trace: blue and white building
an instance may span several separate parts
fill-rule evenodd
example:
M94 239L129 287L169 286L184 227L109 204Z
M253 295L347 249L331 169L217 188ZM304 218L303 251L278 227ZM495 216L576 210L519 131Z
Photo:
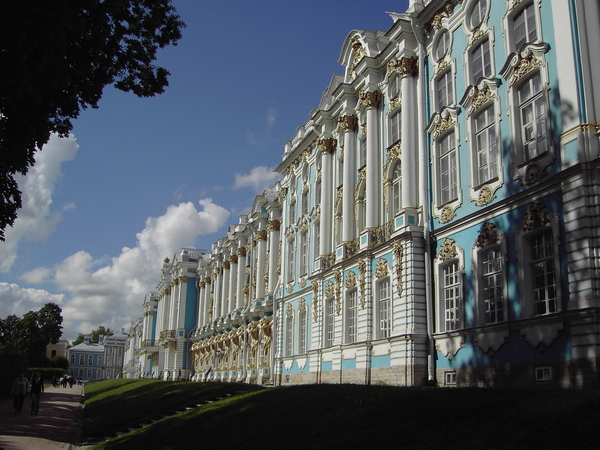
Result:
M343 73L334 75L319 104L287 144L276 169L282 180L256 198L253 207L207 252L187 249L163 266L157 301L158 366L162 379L241 381L260 384L343 383L418 385L498 386L502 385L579 387L599 385L600 317L599 225L600 163L600 61L593 49L600 41L600 3L583 0L412 0L406 13L389 13L393 23L387 31L352 30L342 44L339 60Z

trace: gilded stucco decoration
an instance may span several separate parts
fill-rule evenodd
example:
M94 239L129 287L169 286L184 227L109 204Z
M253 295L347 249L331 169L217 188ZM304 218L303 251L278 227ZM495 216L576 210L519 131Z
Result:
M263 279L264 283L265 291L268 291L269 277L269 265L270 261L269 252L267 252L266 257L264 269Z
M483 105L488 102L498 97L490 90L489 86L485 85L482 89L476 86L473 87L474 91L467 113L467 116L470 116Z
M353 115L344 115L339 118L339 126L346 132L354 132L357 130L358 120L357 116Z
M249 302L249 292L250 287L248 283L249 282L246 282L243 288L244 300L244 306L248 306ZM245 274L244 279L248 281L248 277L250 274L250 267L248 264L245 269Z
M306 286L307 280L307 276L302 276L299 280L299 286L300 288L304 288Z
M317 141L317 143L318 147L323 154L334 154L337 146L337 140L334 138L322 138Z
M295 285L295 281L293 280L291 281L289 281L286 285L286 291L287 293L291 293L293 290L293 286Z
M355 71L355 68L362 58L366 56L366 53L364 49L362 44L357 36L354 36L351 41L352 49L350 65L349 70L349 74L350 78L354 79L357 75Z
M441 223L447 223L452 220L455 216L455 213L449 205L445 205L442 211L439 221Z
M281 253L282 245L281 241L279 242L277 262L276 273L279 278L281 275Z
M531 163L526 166L525 173L522 184L525 185L529 185L534 183L538 181L542 178L542 171L540 167L537 163Z
M534 69L541 66L542 62L540 53L544 54L546 46L542 49L537 48L538 52L531 49L539 46L530 45L523 53L515 53L510 63L510 67L508 71L505 71L505 74L508 78L510 88L521 78L529 72ZM524 52L526 56L522 56Z
M535 202L530 207L527 212L523 221L521 227L523 231L528 232L532 231L535 229L548 225L550 222L550 217L551 213L547 210L543 204Z
M288 303L286 310L286 316L289 317L289 316L293 316L294 312L293 308L291 304L292 303Z
M357 279L356 275L354 271L349 271L346 277L345 288L350 289L356 286L357 284Z
M325 297L327 298L333 296L335 293L334 284L332 281L328 281L326 285L325 292Z
M237 254L231 254L229 258L230 265L231 264L237 264L238 262L238 258Z
M389 275L389 266L387 260L384 258L380 258L377 263L375 274L376 278L380 278Z
M280 225L281 225L279 220L269 220L268 225L268 231L271 232L279 232L280 230Z
M336 312L338 315L341 313L342 305L342 299L341 292L343 275L341 269L339 269L334 272L335 281L336 281L335 287L336 307Z
M404 249L403 245L401 241L395 241L393 245L393 252L395 263L395 272L397 285L397 289L398 295L402 295L403 287L402 279L403 265L403 261Z
M288 188L286 187L282 188L281 187L280 193L280 197L284 200L286 199L288 191Z
M438 253L437 257L441 262L446 261L450 259L458 257L458 252L456 244L453 238L446 238L443 243L439 253Z
M491 189L488 185L484 185L480 190L478 195L478 199L476 203L475 202L476 206L484 206L489 204L496 198Z
M224 270L230 270L230 261L226 260L227 261L223 261L222 264Z
M415 57L403 57L399 60L390 60L387 67L388 69L388 75L389 77L390 65L393 73L394 72L398 74L403 78L408 77L414 78L418 76L418 59Z
M313 298L312 302L313 308L313 320L317 322L318 316L318 300L319 282L315 280L312 280L311 283L312 284Z
M425 24L424 28L427 34L431 34L434 28L438 29L442 28L442 19L446 19L452 16L454 8L451 1L447 1L444 6L444 7L437 11L430 23Z
M294 227L290 226L288 229L286 233L286 237L288 241L290 241L294 239L296 235L296 231Z
M320 219L321 212L320 205L317 205L313 210L312 218L315 223L319 223Z
M267 239L267 230L259 230L258 232L257 230L256 237L257 241L266 241Z
M476 238L475 245L479 248L483 248L492 245L496 244L499 242L501 234L494 224L489 222L484 222L479 230L477 240Z
M366 123L362 123L360 126L360 132L359 139L362 140L366 139L367 135L367 127Z
M366 275L367 265L366 260L362 259L358 261L359 278L360 296L360 300L361 308L364 309L366 305Z
M436 139L447 130L457 125L457 121L452 117L453 116L449 114L444 116L440 115L438 119L439 119L435 126L433 131L432 136L434 140Z
M299 226L299 230L300 232L304 232L308 230L310 222L306 216L304 216L300 221Z
M305 311L307 310L307 306L306 301L304 298L301 298L299 304L298 309L299 313L301 311Z
M359 104L363 106L367 109L378 109L380 105L382 96L380 91L360 91L359 96Z
M358 178L356 182L354 194L355 200L357 202L362 200L362 197L360 197L360 192L363 186L363 185L366 181L366 167L362 167L359 171L358 176ZM358 215L354 216L358 218Z
M247 249L244 247L240 247L237 249L237 253L238 257L246 257L247 253Z

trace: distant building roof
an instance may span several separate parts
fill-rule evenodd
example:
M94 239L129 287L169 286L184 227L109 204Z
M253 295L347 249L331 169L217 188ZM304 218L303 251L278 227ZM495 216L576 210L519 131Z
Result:
M94 352L103 353L104 351L104 347L102 344L94 343L81 343L75 346L74 346L69 349L71 352L74 351L81 351Z

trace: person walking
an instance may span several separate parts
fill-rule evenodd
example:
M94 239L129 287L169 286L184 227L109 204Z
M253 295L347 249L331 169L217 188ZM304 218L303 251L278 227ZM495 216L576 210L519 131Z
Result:
M14 401L13 405L15 414L20 414L24 401L25 396L27 393L29 388L29 384L23 373L20 373L18 378L14 381L11 389L11 393L14 397Z
M44 382L40 375L40 373L36 371L33 379L31 383L31 411L30 415L38 414L41 395L44 391Z

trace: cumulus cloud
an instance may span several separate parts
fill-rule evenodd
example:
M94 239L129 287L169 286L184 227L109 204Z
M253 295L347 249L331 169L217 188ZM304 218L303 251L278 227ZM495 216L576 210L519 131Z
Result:
M20 287L16 284L11 284L0 281L0 299L3 299L0 303L0 317L5 318L6 316L14 314L21 317L28 311L34 311L38 310L46 304L50 302L55 303L62 307L65 303L66 298L64 294L53 294L41 289L25 289Z
M5 234L6 240L0 243L0 272L9 272L17 256L18 247L21 240L32 241L45 241L50 234L54 232L56 225L62 221L62 214L56 211L51 212L52 197L56 183L62 174L60 169L63 162L69 161L75 158L78 147L74 135L62 139L54 134L41 151L37 152L35 158L36 162L25 177L16 176L22 195L23 206L18 212L18 216L13 226L7 228ZM74 204L64 206L63 210L74 209Z
M79 251L65 259L51 269L41 267L22 275L21 278L30 283L52 280L61 292L66 292L68 296L60 296L67 340L75 338L78 332L88 332L101 324L115 330L126 326L141 315L141 306L145 295L156 288L160 278L160 270L165 257L171 257L183 247L193 246L198 236L216 231L226 223L230 215L227 210L206 198L199 201L199 209L191 202L169 206L162 216L148 218L142 231L137 234L137 245L133 248L124 247L118 256L111 258L108 262L103 259L96 259L86 251ZM9 292L2 296L3 303L21 302L21 306L31 305L44 291L48 298L55 298L45 291L22 289L16 298ZM29 292L34 298L25 301Z
M262 192L265 188L271 187L279 180L280 176L278 173L273 172L273 168L269 168L265 166L258 166L251 169L249 173L245 174L236 173L235 178L234 189L245 188L250 188L257 194Z

